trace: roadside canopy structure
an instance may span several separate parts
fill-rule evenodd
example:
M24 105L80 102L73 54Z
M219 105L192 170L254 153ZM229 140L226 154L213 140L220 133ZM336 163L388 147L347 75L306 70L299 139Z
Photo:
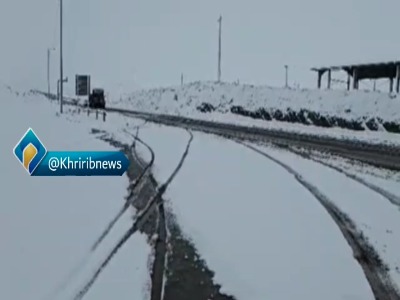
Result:
M318 88L321 88L321 81L322 77L326 72L328 76L327 81L327 88L330 89L332 80L331 77L331 73L334 71L344 71L348 74L347 84L347 88L349 91L351 84L351 78L353 82L353 89L358 89L360 80L368 79L372 80L381 79L389 79L390 85L390 92L393 92L393 84L396 79L396 92L399 93L400 87L400 61L394 61L390 62L347 65L316 68L310 69L318 73Z

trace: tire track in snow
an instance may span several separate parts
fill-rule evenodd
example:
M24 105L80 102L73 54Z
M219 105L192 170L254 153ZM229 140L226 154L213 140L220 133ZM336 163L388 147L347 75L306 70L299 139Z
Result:
M315 197L326 210L338 226L349 245L352 248L354 257L358 262L362 268L376 299L383 300L400 300L400 294L393 283L388 273L387 267L379 256L375 249L368 242L361 231L359 231L353 221L343 212L325 195L315 186L304 179L299 173L289 166L265 152L236 139L236 142L261 155L276 163L283 168L289 173L293 175L296 180Z
M221 291L221 286L214 282L215 273L210 269L198 253L193 243L183 234L181 229L175 216L172 212L173 207L163 207L168 205L164 199L160 198L160 204L157 210L151 215L141 231L148 235L153 249L149 271L151 274L151 283L149 286L147 299L165 299L180 300L195 299L202 300L207 299L230 300L236 300L232 295L223 294ZM146 203L144 200L151 197L159 184L151 173L147 173L146 180L143 180L141 186L136 189L139 193L135 206L142 209ZM138 161L135 168L137 173L141 168ZM135 159L140 158L139 154L132 150L132 154L136 155ZM129 173L132 180L138 175ZM166 223L164 228L164 218Z
M311 160L334 170L359 183L363 185L373 191L379 194L385 198L394 205L398 206L400 209L400 197L374 184L369 182L364 179L341 168L326 162L322 160L312 156L312 155L293 148L288 148L289 151L306 159Z
M148 170L153 165L154 161L154 153L150 147L140 139L134 139L132 146L130 148L134 147L137 141L138 142L144 145L150 151L151 155L151 160L149 163L131 186L131 194L127 197L127 201L121 209L104 230L94 244L86 254L82 258L71 270L67 275L64 280L59 283L55 289L47 295L44 299L51 300L57 297L60 293L64 291L76 276L85 268L89 261L92 255L117 222L119 219L132 203L135 199L132 199L132 191L137 188L144 176ZM100 130L92 129L92 134L97 134L102 133L102 135L98 138L109 143L118 148L124 148L124 145L109 138L107 132ZM145 125L147 121L142 124L143 125L136 126L137 132L136 137L141 126Z
M155 254L152 271L152 275L151 300L159 300L163 299L163 291L165 283L164 280L167 244L166 246L167 236L166 219L164 205L162 197L159 197L157 201L158 207L157 238L155 242Z
M151 154L151 158L149 163L144 166L142 171L138 178L134 182L132 185L130 194L127 198L127 200L124 204L120 210L109 223L107 226L98 238L90 250L93 252L97 249L99 245L104 239L108 234L120 218L127 210L131 206L135 199L133 192L142 181L142 180L152 166L155 159L155 155L153 149L146 143L136 136L134 136L134 143L131 147L132 150L136 142L139 142L147 148Z
M166 242L167 238L166 219L163 200L161 196L157 200L157 204L158 211L156 223L156 239L153 235L154 247L154 251L155 255L151 272L151 282L152 280L150 295L150 300L161 300L163 291L164 283L164 278L166 255ZM151 190L156 190L157 184L154 178L150 175L147 180L143 180L142 183L144 186L146 183L150 184L153 189ZM133 145L133 152L135 156L135 160L138 162L139 168L143 169L144 168L142 164L141 159L137 153L135 145ZM138 129L136 132L136 138L138 137L139 131ZM127 134L131 135L132 134L124 130Z
M82 299L88 292L104 269L118 251L132 235L140 229L144 224L153 211L153 208L157 207L162 203L160 199L165 192L168 186L173 180L181 168L188 154L192 140L193 140L193 135L189 130L190 137L185 150L177 166L173 172L167 180L157 189L157 193L149 200L145 208L138 212L134 219L134 224L125 233L96 270L92 276L87 282L81 290L75 295L74 300L78 300ZM158 299L152 297L152 300L161 300L161 292ZM158 289L162 292L162 286Z

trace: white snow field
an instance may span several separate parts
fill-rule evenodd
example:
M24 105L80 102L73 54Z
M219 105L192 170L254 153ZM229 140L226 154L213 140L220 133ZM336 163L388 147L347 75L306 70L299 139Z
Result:
M254 126L302 133L322 135L345 139L356 139L373 143L380 143L400 145L400 134L387 133L381 125L378 131L372 131L367 128L365 131L355 131L336 127L328 128L285 122L259 120L233 114L229 110L232 105L239 105L249 110L255 110L259 108L287 110L289 108L293 111L304 109L332 116L340 117L346 120L360 120L364 122L371 118L381 119L387 121L400 122L400 102L397 95L382 92L331 90L286 89L266 86L257 86L231 83L195 82L179 86L135 91L129 94L123 94L119 97L109 99L110 106L119 107L141 111L179 115L199 119L203 119L249 126ZM215 112L209 113L201 113L195 108L204 102L209 103L217 108Z
M0 118L3 155L0 160L4 171L1 176L0 227L1 244L0 249L0 299L21 300L25 299L44 300L70 299L91 275L119 239L131 225L130 212L123 217L100 248L92 256L88 256L89 250L107 223L121 207L127 194L128 177L30 177L13 154L13 148L30 126L49 150L116 150L88 133L91 127L87 121L77 124L56 116L57 107L42 99L17 97L1 90L0 99L2 106ZM145 299L146 289L150 279L147 264L151 251L144 236L136 234L118 253L93 286L84 299L102 300L111 299Z
M175 215L185 234L192 239L200 255L215 273L215 281L222 285L222 291L233 295L240 299L374 299L370 286L338 227L317 200L281 167L253 151L233 142L194 131L194 139L185 163L165 194L168 206ZM139 136L152 147L156 155L153 173L159 184L167 178L176 166L190 136L185 130L153 124L109 113L105 122L65 106L66 114L57 118L58 106L40 97L16 97L2 91L0 95L3 106L1 121L4 148L9 148L9 156L1 162L10 173L4 176L3 199L0 203L0 235L2 239L0 262L0 299L36 299L40 300L69 299L92 273L97 264L131 224L130 214L125 215L97 253L86 261L86 254L95 239L123 202L128 182L126 177L107 177L63 178L30 177L13 156L12 149L27 128L32 126L48 150L108 150L112 147L89 134L91 127L106 130L119 139L131 142L133 138L123 132L127 129L134 134L137 126L142 125ZM398 283L398 275L395 270L399 263L396 252L399 248L399 210L386 200L347 178L324 167L284 152L262 147L262 149L289 163L326 194L357 223L390 266L393 279ZM149 280L148 260L151 256L151 250L143 235L136 235L120 250L84 299L146 299ZM65 289L58 288L81 262L86 262L83 268ZM149 155L144 148L138 148L144 159L148 159Z

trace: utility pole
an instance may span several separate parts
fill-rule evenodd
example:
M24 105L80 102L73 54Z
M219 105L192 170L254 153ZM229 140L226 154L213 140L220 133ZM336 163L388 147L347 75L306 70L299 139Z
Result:
M47 51L47 76L48 92L48 97L50 94L50 48L48 48Z
M63 45L62 47L63 37L63 0L60 0L60 80L60 112L62 115L63 111Z
M218 82L222 81L221 80L221 33L222 21L222 17L221 14L218 20L219 24L219 31L218 48Z
M48 90L48 94L49 96L51 91L50 86L50 51L55 50L55 48L48 48L47 51L47 74Z
M181 86L183 86L183 73L181 73Z
M61 102L60 91L60 84L61 86L60 81L58 78L57 83L57 101ZM63 82L68 82L68 77L67 77L63 79Z
M288 65L283 66L285 67L285 88L288 88Z

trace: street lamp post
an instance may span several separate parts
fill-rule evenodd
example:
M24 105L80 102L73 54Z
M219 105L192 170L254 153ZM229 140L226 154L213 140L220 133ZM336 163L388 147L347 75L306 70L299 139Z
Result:
M283 66L285 67L285 88L288 88L288 65Z
M55 48L48 48L47 51L47 76L48 90L48 94L49 96L51 91L50 84L50 52L55 50Z
M63 46L62 48L63 37L62 32L63 34L63 11L62 13L63 7L63 0L60 0L60 80L59 78L60 84L60 112L62 115L63 111L63 66Z

